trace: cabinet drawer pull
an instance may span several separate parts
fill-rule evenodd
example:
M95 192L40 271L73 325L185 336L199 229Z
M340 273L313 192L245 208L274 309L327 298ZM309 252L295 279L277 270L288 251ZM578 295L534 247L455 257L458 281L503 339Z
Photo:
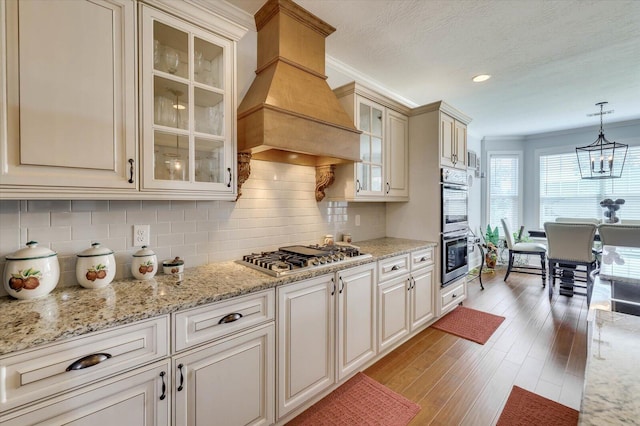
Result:
M160 375L162 382L162 393L160 397L159 398L160 400L164 400L166 397L166 386L165 382L164 377L166 374L163 370L160 374Z
M128 162L130 166L130 177L128 181L130 183L134 183L134 178L133 180L134 172L134 160L130 158L128 161Z
M218 324L230 323L238 320L242 318L244 316L240 313L230 313L219 320Z
M408 286L407 291L410 291L411 289L411 282L410 278L407 278L407 281L409 285Z
M419 262L423 262L427 261L426 255L425 257L422 257L419 261Z
M340 281L341 285L339 292L341 294L342 294L345 284L342 278L343 277L340 277Z
M231 168L227 168L227 170L229 177L229 181L227 185L227 187L231 187L232 179L232 175Z
M389 194L390 190L390 183L388 182L386 183L387 191L386 189L386 194Z
M112 357L112 355L105 353L100 353L96 354L92 354L79 359L74 362L66 368L66 371L78 370L90 367L100 363Z
M361 189L360 181L358 178L356 181L356 193L359 193Z
M331 294L331 296L335 295L336 287L334 280L334 278L331 278L332 286L333 286Z
M451 297L452 297L452 299L457 297L457 296L454 292Z
M178 388L177 387L177 391L182 391L183 389L184 378L183 371L183 364L180 364L176 367L179 369L180 373L180 384Z
M393 265L391 269L392 271L396 271L397 270L401 268L397 265Z

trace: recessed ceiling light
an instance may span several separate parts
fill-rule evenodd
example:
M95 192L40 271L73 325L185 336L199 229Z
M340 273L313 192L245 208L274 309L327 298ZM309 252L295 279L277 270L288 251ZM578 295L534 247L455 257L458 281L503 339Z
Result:
M473 77L472 80L474 82L483 82L491 78L491 75L485 74L481 74Z

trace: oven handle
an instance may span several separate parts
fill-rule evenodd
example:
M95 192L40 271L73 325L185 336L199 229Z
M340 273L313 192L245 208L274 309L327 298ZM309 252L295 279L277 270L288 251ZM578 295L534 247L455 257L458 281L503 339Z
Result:
M459 232L458 231L454 232L447 233L443 233L442 236L443 241L448 241L458 239L462 237L467 237L468 235L468 230L464 230Z
M468 189L467 185L456 184L448 183L443 183L442 186L444 189L448 189L460 191L468 191Z

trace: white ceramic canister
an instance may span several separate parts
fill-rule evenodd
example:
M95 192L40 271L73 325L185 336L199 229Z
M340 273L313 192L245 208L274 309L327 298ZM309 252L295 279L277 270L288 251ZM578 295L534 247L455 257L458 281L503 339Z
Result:
M58 257L56 253L49 249L44 247L38 247L38 243L34 241L29 241L26 248L21 249L10 255L6 256L7 261L4 269L3 280L4 287L8 294L19 299L32 299L44 296L50 293L56 286L59 280L60 273Z
M142 246L141 249L134 253L133 256L131 268L132 275L137 279L142 280L147 280L154 277L158 268L158 263L156 254L146 246Z
M181 274L183 271L184 265L184 261L180 257L176 257L173 259L163 260L163 270L164 274L168 275L172 275Z
M92 244L91 248L85 250L77 255L76 272L76 277L79 284L86 288L100 288L110 284L115 276L116 270L115 256L112 250L103 247L97 242Z

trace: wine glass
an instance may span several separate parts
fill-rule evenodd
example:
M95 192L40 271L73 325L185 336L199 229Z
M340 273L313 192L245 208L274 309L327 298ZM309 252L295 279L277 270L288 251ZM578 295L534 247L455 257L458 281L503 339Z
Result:
M167 70L170 74L174 74L177 72L180 58L178 52L174 49L170 47L165 47L164 52L164 57Z

